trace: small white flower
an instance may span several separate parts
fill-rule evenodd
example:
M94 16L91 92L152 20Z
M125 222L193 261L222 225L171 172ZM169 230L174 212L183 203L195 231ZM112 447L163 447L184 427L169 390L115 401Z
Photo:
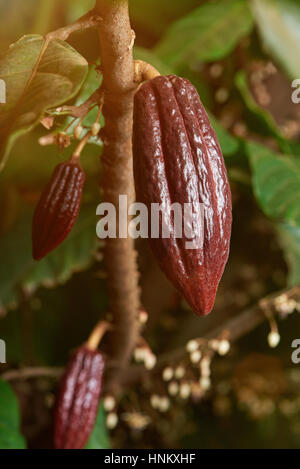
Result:
M134 350L134 358L137 363L145 362L144 361L147 353L147 349L146 348L138 347Z
M115 408L116 404L115 398L112 396L109 395L105 397L103 402L104 408L107 412L109 412L113 410Z
M164 381L169 381L173 378L174 372L172 368L171 367L167 367L163 370L162 377Z
M183 366L179 365L175 370L175 378L180 380L181 379L184 377L185 373L185 368Z
M194 352L194 351L198 350L199 346L198 342L196 341L198 340L191 340L187 343L186 348L186 350L190 353Z
M155 355L150 351L149 350L147 354L146 352L145 361L144 359L145 368L148 370L152 370L155 366L157 362L157 359Z
M203 391L208 391L211 387L211 381L209 377L206 377L204 376L200 378L199 382L200 386Z
M107 428L111 430L115 428L116 428L117 425L119 420L117 414L115 413L109 413L106 418L106 422Z
M176 381L172 381L169 385L168 387L168 391L171 396L175 396L177 395L179 390L179 386L177 382Z
M78 125L74 130L74 137L76 140L80 140L83 130L83 127L80 125Z
M195 351L190 354L190 358L191 362L195 364L199 363L202 357L202 354L200 350L197 350Z
M276 348L278 345L280 341L280 337L279 333L275 331L271 331L268 336L268 343L271 348Z
M133 430L140 431L144 430L151 422L151 419L147 415L139 413L140 412L127 412L129 413L125 413L122 415L122 419L127 423L129 427L133 429Z
M154 409L158 409L160 405L160 398L157 394L153 394L152 396L151 394L150 401L151 405Z
M148 322L148 314L145 310L141 310L139 313L139 320L140 324L144 325L145 324Z
M160 398L159 406L158 407L161 412L167 412L169 410L170 406L170 401L168 397L166 396L164 396Z
M227 340L221 340L219 344L218 350L218 354L222 356L223 356L227 355L230 349L230 342Z
M220 341L216 339L213 339L209 341L209 345L213 350L217 352L219 348Z
M93 124L91 130L92 136L97 136L99 133L101 129L101 125L97 122Z
M180 396L182 399L186 399L190 396L191 392L191 387L189 383L182 383L180 386L180 390L179 392Z
M202 360L200 365L201 371L202 376L209 377L211 374L211 362L210 358L206 357L205 356Z

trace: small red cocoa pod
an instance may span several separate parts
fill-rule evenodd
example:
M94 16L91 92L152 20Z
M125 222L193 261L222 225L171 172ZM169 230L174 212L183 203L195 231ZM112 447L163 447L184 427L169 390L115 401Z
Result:
M85 181L85 173L78 162L72 160L60 164L56 167L49 182L43 192L36 208L33 219L32 228L33 258L38 261L45 256L51 251L61 244L71 231L77 219L80 208L83 188Z
M134 172L137 200L147 205L149 214L153 203L160 204L162 211L160 222L160 235L156 238L149 236L150 246L161 268L172 283L183 295L197 315L206 315L212 310L218 285L228 258L232 220L231 193L221 149L204 107L194 86L187 80L172 75L157 77L143 84L135 95L133 144ZM202 232L203 243L200 248L188 249L186 243L189 239L184 229L182 236L177 237L174 227L174 218L170 213L173 202L180 204L184 214L184 204L189 204L196 211L194 219L194 233ZM161 229L164 222L171 236L164 238Z
M54 435L54 445L56 449L83 449L88 441L90 435L96 420L99 404L99 400L101 392L104 367L104 360L102 354L96 350L91 350L84 345L74 352L67 367L64 375L62 379L56 405Z

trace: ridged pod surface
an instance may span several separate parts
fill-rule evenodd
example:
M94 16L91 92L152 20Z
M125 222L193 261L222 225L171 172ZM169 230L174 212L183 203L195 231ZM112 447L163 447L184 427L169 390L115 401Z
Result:
M147 205L149 215L153 203L161 204L162 210L161 226L163 222L168 227L170 234L169 238L154 238L149 236L149 241L153 252L161 268L172 283L183 295L197 315L206 315L212 310L216 293L229 253L232 218L231 193L221 149L204 107L195 88L188 80L171 75L157 77L143 84L135 95L133 145L134 171L137 200ZM171 207L172 203L179 203L184 214L184 204L189 203L193 208L193 228L195 233L203 233L203 245L196 249L187 249L185 230L181 238L176 237ZM199 204L203 204L204 220L201 220Z
M83 188L85 181L85 174L79 163L73 160L59 164L54 170L51 179L42 193L34 214L32 228L33 259L39 260L45 256L51 251L61 244L71 231L77 219L80 209Z
M72 356L63 376L57 400L55 416L54 441L54 445L56 449L83 449L88 441L90 435L96 420L102 386L102 382L104 369L104 360L102 354L98 351L93 351L84 346L76 350Z

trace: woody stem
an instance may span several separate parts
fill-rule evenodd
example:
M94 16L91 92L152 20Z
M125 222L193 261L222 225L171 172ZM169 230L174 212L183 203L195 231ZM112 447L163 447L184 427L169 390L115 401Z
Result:
M116 210L117 230L118 236L119 218L119 194L126 195L129 206L135 199L132 163L133 96L136 88L134 80L134 65L132 53L133 39L134 35L131 29L128 10L128 0L96 0L95 13L103 18L99 30L101 65L103 73L103 84L104 100L103 113L105 118L104 141L104 148L102 156L102 179L101 183L104 201L113 204ZM140 306L140 294L138 283L137 255L134 246L134 241L130 238L106 239L105 255L110 303L110 311L113 316L114 329L109 333L110 341L110 359L116 365L108 372L106 386L109 392L115 393L119 392L119 385L125 372L139 334L138 313ZM127 214L127 223L129 219Z

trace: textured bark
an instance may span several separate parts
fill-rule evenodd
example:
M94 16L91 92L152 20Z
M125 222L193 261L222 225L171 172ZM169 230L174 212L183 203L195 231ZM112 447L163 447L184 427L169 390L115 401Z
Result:
M133 96L135 91L134 76L134 66L132 54L133 36L130 24L127 0L97 0L95 8L96 14L103 17L99 28L101 63L103 74L104 104L103 111L105 119L104 140L104 149L102 157L102 178L103 200L113 204L116 208L118 214L119 194L128 195L128 205L135 200L133 177L132 158ZM108 288L110 300L110 311L113 315L114 329L110 334L110 360L118 365L107 374L106 388L112 392L118 392L118 385L125 370L138 337L138 322L137 317L140 304L138 282L137 256L132 238L120 239L106 239L105 256L108 279Z

